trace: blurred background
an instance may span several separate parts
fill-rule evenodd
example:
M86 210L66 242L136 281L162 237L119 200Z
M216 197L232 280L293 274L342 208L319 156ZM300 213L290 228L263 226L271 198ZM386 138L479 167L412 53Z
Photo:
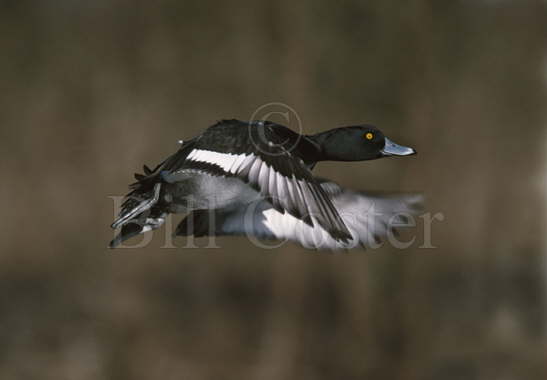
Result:
M3 215L0 225L0 379L546 379L546 198L547 3L542 1L311 1L239 2L94 0L4 0L0 2L0 165L4 174L0 194ZM427 212L444 214L444 221L432 223L432 249L421 249L423 222L418 218L417 241L408 249L383 248L346 254L315 253L290 244L271 250L260 250L244 238L217 238L218 249L182 249L184 238L176 240L177 249L165 248L164 228L144 248L107 250L115 208L111 196L121 196L142 164L154 165L177 149L177 140L190 138L221 118L249 119L261 106L273 102L285 103L299 115L303 133L313 133L339 125L374 123L396 142L417 148L419 156L357 163L323 163L316 172L356 189L425 193Z

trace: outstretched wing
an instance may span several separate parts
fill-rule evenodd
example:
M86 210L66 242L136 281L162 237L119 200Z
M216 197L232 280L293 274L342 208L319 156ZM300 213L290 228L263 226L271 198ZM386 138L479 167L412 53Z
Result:
M332 238L322 226L317 225L311 226L304 223L288 213L283 214L275 209L266 201L251 204L246 208L227 210L207 210L195 211L179 224L176 231L177 235L193 235L197 237L211 235L244 235L260 238L295 241L307 248L324 249L347 249L360 246L365 247L374 247L391 231L404 224L409 215L415 215L420 209L423 200L421 194L410 195L380 196L343 189L333 182L322 182L321 186L325 192L329 193L344 222L348 227L352 238L345 242L338 241Z
M231 121L220 123L208 129L197 142L180 167L163 176L166 181L174 182L188 171L197 170L214 175L219 175L237 177L259 191L264 198L272 205L275 211L282 215L288 215L311 227L318 225L335 240L344 242L351 238L350 233L328 195L311 173L297 153L286 148L287 142L285 135L276 131L277 125L265 123L244 123Z

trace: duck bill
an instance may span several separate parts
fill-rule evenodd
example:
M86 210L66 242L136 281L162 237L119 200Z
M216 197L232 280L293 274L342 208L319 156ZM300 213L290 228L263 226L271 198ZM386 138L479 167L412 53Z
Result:
M395 143L387 138L385 138L385 145L383 149L381 151L382 156L404 156L413 155L417 153L413 148L402 146Z

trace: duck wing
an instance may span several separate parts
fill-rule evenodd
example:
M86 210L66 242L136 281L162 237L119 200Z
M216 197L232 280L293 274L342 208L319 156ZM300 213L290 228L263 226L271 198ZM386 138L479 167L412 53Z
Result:
M375 195L363 192L344 189L334 182L323 180L319 180L324 191L332 197L332 202L339 212L344 222L348 227L352 238L345 242L336 240L320 225L311 226L290 214L280 212L274 208L265 200L250 204L245 208L217 210L203 210L195 211L180 223L176 231L176 235L193 235L197 237L212 235L245 235L252 238L287 240L296 242L307 248L322 249L347 249L357 247L376 247L386 235L405 222L409 215L415 215L420 211L423 200L420 194L392 195Z
M258 191L277 213L290 216L310 227L318 225L335 241L347 242L351 235L344 221L340 216L330 197L310 171L296 150L288 150L287 128L266 122L245 123L234 120L220 122L206 130L178 168L163 176L167 182L176 182L180 175L190 170L195 170L213 175L237 177ZM293 141L295 146L299 141Z

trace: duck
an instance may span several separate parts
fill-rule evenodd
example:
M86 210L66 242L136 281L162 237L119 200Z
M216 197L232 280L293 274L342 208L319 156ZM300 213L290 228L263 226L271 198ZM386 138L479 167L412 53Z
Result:
M152 169L145 165L143 174L135 173L136 182L132 183L112 228L121 229L108 246L114 249L127 239L161 227L169 214L187 214L174 231L175 236L247 236L255 240L289 240L309 249L328 249L332 250L374 246L410 214L416 214L422 202L420 194L381 195L347 189L333 181L314 176L312 172L317 164L324 161L350 162L416 155L415 149L397 144L388 138L375 126L366 124L341 127L310 135L300 134L285 126L266 120L243 121L232 118L215 123L198 136L180 143L179 149Z

